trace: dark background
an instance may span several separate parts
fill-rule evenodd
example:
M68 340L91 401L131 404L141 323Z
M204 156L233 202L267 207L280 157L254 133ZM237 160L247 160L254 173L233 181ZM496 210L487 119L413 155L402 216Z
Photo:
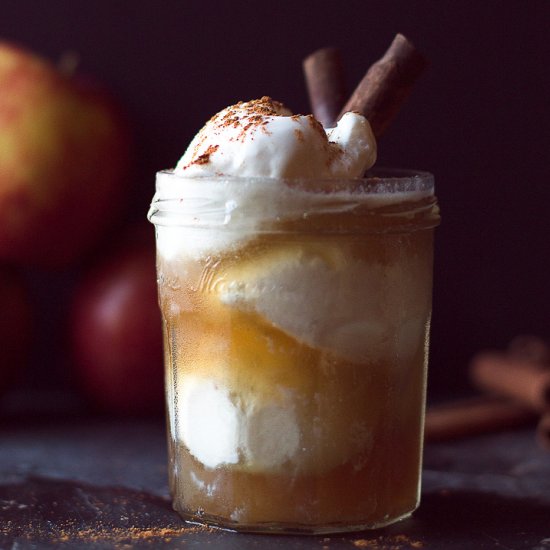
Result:
M344 55L350 91L399 31L406 34L432 63L415 88L413 94L379 146L379 164L425 169L435 173L437 194L442 208L442 223L437 232L430 390L444 394L463 391L467 386L465 370L470 357L481 348L504 347L516 334L533 333L548 338L550 326L550 290L548 270L550 223L550 180L548 176L550 69L550 2L546 0L507 1L385 0L243 2L164 0L160 1L2 0L0 7L0 38L20 43L55 60L68 50L79 53L81 71L93 74L108 85L126 107L134 129L136 144L134 186L126 207L128 222L144 218L153 192L155 171L174 165L194 134L210 116L228 104L269 94L297 112L309 112L301 66L302 59L317 48L330 45L339 47ZM36 274L38 290L55 298L45 303L41 314L54 328L62 313L66 286L59 274ZM47 332L35 342L46 355ZM38 369L53 361L38 360Z

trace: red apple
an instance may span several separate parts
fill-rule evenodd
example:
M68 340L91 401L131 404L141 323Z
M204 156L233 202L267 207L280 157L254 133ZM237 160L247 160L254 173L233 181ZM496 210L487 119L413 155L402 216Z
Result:
M128 177L130 141L126 121L110 96L89 80L63 75L54 65L32 53L0 41L0 259L18 263L54 267L67 265L96 242L119 210Z
M161 320L157 297L154 242L152 228L147 228L150 239L144 239L142 233L132 233L133 237L124 241L89 271L77 287L73 303L70 327L75 368L82 387L93 402L104 411L128 414L145 414L162 410L163 396L163 360Z
M27 289L21 277L12 270L5 268L0 268L0 391L2 391L13 381L26 365L29 355L31 339L31 303Z

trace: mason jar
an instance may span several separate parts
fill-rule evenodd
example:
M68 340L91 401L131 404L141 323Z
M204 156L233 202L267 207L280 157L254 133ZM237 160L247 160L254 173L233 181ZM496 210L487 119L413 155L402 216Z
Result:
M158 287L164 334L170 487L174 508L187 520L242 531L322 534L383 527L411 514L419 503L421 462L432 286L433 229L440 222L432 175L424 172L393 170L373 173L362 179L299 180L223 177L187 178L168 170L157 174L156 193L148 216L156 230Z

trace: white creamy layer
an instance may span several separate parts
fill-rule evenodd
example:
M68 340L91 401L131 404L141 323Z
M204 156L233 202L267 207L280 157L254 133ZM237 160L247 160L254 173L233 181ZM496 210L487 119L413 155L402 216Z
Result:
M328 244L322 247L295 244L276 247L248 261L243 261L215 276L212 288L223 303L231 307L256 313L297 340L313 348L324 350L355 363L371 362L390 357L407 360L416 354L422 344L428 312L430 285L430 274L423 261L415 257L401 258L392 263L383 264L352 260L346 250Z
M357 457L357 468L361 467L360 453L368 451L372 443L371 425L377 424L375 418L364 418L364 401L369 397L351 389L345 400L334 397L333 401L304 403L305 397L290 389L273 387L267 392L244 386L231 389L216 377L187 374L178 385L178 409L170 411L174 421L175 438L186 446L190 453L207 468L226 466L240 471L270 473L285 471L295 474L320 474ZM330 408L330 414L316 416L315 411L319 408ZM309 407L306 413L302 407Z
M208 467L213 468L224 464L228 465L240 463L249 470L264 471L271 471L292 459L297 452L300 440L298 423L290 400L263 400L252 394L236 394L210 378L187 375L179 388L178 400L181 404L178 413L178 439L184 443L196 459Z
M309 212L342 212L361 206L380 208L403 202L413 202L432 195L431 191L405 191L401 193L384 192L363 194L346 190L336 190L332 192L308 191L306 185L287 185L280 180L268 178L190 178L178 176L171 171L157 173L156 192L150 212L156 225L158 254L166 260L200 259L212 254L230 251L245 244L255 237L264 224L283 219L300 219ZM158 200L164 203L157 208L160 214L156 214Z
M376 161L376 142L368 121L364 116L352 112L344 114L335 128L326 130L312 115L294 115L279 102L264 97L258 100L238 103L223 110L210 119L197 134L178 163L175 172L189 177L220 176L295 178L361 177Z

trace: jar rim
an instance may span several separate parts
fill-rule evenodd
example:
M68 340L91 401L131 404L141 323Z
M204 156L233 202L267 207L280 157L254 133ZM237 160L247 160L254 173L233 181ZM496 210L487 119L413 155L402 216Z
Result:
M187 176L183 173L176 173L174 168L157 171L157 179L169 178L177 181L181 180L199 182L216 181L261 183L268 184L272 182L283 183L294 188L312 191L351 191L356 190L362 192L368 191L377 192L382 192L382 186L386 187L386 192L400 192L404 190L422 190L427 191L434 188L434 176L429 171L405 168L381 167L372 167L363 177L343 178L284 178L261 176L239 176L223 175Z
M147 218L156 225L184 225L197 227L246 226L258 226L259 221L300 219L308 216L349 213L367 215L371 212L383 210L389 215L411 213L432 209L436 203L433 174L424 171L392 168L377 168L368 172L365 177L341 179L335 178L297 178L239 177L217 176L189 177L170 170L164 170L157 173L156 190Z

